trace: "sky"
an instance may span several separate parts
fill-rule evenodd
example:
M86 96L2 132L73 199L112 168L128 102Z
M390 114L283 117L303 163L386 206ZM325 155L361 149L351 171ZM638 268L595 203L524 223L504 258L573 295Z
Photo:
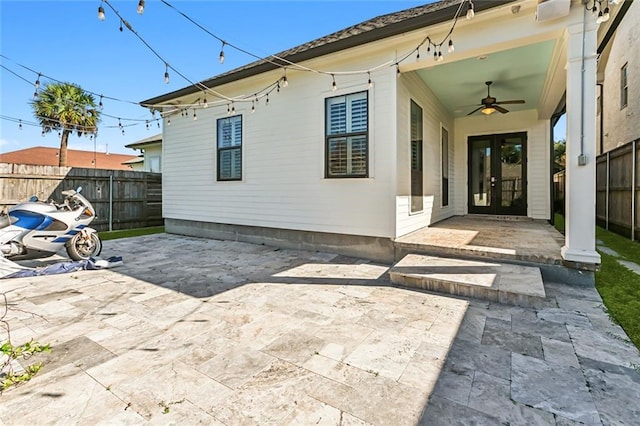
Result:
M104 109L97 140L72 135L69 140L69 148L104 152L134 154L126 145L161 132L153 121L148 130L144 120L152 119L151 113L136 103L187 86L191 84L170 70L170 84L164 82L165 63L126 28L120 32L120 20L105 3L105 21L96 18L100 0L64 1L0 1L0 116L6 119L0 119L0 153L36 146L59 147L60 141L56 131L41 136L42 128L25 124L35 121L30 104L33 99L34 85L39 72L41 84L55 80L74 83L95 94L97 103L100 94L122 101L103 99ZM215 35L256 55L263 56L279 52L377 16L424 4L431 0L411 1L334 1L262 1L166 0ZM224 64L219 64L219 55L222 44L159 0L147 0L143 15L135 13L138 0L114 1L109 2L144 40L165 60L192 81L200 81L254 61L253 57L226 47ZM564 138L563 120L556 132L556 139ZM5 117L24 121L23 127ZM124 128L124 136L118 126L118 117Z

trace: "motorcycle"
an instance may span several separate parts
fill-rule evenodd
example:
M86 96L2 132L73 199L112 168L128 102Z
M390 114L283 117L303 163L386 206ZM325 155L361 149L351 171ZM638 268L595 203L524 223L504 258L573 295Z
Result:
M27 202L21 203L9 209L8 214L2 213L0 217L0 255L13 260L38 258L50 256L57 252L64 246L69 257L74 260L85 260L100 254L102 247L102 243L96 230L88 227L95 217L95 209L87 199L80 194L83 187L79 187L75 190L62 191L62 195L66 197L61 205L53 201L47 202L40 201L34 196Z

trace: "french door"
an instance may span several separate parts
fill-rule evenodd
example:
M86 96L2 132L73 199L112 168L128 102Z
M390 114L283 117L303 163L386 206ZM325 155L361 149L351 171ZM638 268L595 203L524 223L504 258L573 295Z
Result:
M470 214L511 215L527 215L527 207L526 132L517 133L486 135L469 137L468 142L468 210Z

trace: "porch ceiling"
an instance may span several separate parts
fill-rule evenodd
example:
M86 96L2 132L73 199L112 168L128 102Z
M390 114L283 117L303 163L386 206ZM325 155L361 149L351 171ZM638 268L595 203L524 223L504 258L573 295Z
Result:
M474 110L487 95L486 81L492 81L491 96L500 101L506 100L525 99L525 104L504 105L510 111L537 109L545 83L552 58L556 41L548 40L533 44L449 63L443 63L438 66L417 70L418 75L454 117L462 117Z

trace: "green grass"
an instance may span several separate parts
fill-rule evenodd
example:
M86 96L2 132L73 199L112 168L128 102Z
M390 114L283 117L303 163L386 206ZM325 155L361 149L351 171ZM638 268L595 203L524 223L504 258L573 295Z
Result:
M102 241L124 238L153 234L160 233L164 232L164 226L160 226L156 227L141 228L121 230L111 231L103 231L99 232L100 237Z
M609 314L614 321L620 324L634 344L640 349L640 276L619 263L615 257L601 252L602 263L600 271L596 273L596 287L602 298L605 306ZM598 227L595 235L609 248L617 252L621 259L627 260L640 265L640 244L629 239Z
M601 268L595 275L595 285L612 320L620 325L634 344L640 349L640 276L619 263L614 256L601 252ZM619 259L627 260L640 265L640 244L622 236L596 226L596 238L603 242L606 246L619 254ZM564 216L555 213L554 224L557 230L564 233L565 227Z

